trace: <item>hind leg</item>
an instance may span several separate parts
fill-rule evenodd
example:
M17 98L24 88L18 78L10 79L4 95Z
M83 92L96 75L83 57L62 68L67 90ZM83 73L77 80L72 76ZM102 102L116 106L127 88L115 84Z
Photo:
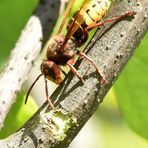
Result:
M101 84L107 83L107 82L104 77L100 69L97 65L94 60L87 56L85 53L78 51L77 54L78 56L83 58L90 62L95 68L100 77L100 80L98 81L101 81Z

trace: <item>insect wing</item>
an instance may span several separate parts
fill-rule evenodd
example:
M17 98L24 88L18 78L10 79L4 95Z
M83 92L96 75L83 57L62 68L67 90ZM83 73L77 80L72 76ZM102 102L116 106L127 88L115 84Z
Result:
M70 12L75 1L76 0L71 0L70 3L69 3L63 18L57 33L58 34L61 32L66 22L66 20Z
M89 0L84 0L84 1L79 11L77 11L77 13L75 15L73 20L72 21L72 22L68 28L67 35L66 33L65 39L61 48L61 49L65 49L64 48L70 38L73 34L79 27L79 26L78 22L79 24L79 20L84 20L80 18L82 17L81 16L80 13L82 9L86 2L87 1ZM78 25L76 25L74 24L78 24Z

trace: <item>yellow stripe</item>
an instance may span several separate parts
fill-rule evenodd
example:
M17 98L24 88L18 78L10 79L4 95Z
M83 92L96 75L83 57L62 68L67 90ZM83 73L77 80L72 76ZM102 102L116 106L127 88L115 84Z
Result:
M98 14L94 8L92 7L91 6L89 10L90 10L88 13L89 15L95 22L101 18L100 14L99 16Z
M86 12L85 12L83 16L85 21L88 26L93 23L94 23L94 22Z

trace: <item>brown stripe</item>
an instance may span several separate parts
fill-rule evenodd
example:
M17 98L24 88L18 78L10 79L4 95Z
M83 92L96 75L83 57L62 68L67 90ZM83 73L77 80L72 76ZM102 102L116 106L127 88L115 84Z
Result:
M95 22L95 20L91 17L89 13L90 9L89 9L87 10L86 11L86 12L93 22Z

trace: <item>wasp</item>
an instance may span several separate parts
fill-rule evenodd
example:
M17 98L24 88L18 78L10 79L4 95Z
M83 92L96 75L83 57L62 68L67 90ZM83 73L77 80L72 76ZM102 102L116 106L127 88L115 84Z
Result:
M48 93L47 80L51 80L57 84L60 84L62 81L61 75L62 71L60 67L60 65L67 65L73 73L76 76L82 81L84 81L82 77L75 68L74 65L74 59L75 55L77 55L87 60L91 63L92 63L96 70L99 75L100 80L101 84L106 82L106 81L102 73L94 61L94 60L89 57L84 53L76 49L82 46L87 40L89 35L89 31L97 27L102 26L106 23L113 21L119 20L127 16L132 16L136 13L133 11L128 11L121 15L107 20L103 20L103 18L110 6L110 0L84 0L84 1L80 9L74 13L74 14L69 21L66 26L67 31L66 35L61 35L61 32L64 26L66 21L65 21L67 17L71 10L75 0L71 0L69 4L65 13L65 15L61 24L59 27L58 33L50 40L46 53L46 57L41 64L40 69L41 69L41 73L36 79L31 86L26 96L25 103L26 104L29 95L31 90L35 84L41 76L44 76L46 97L51 107L54 108L54 106L51 101L48 95Z

